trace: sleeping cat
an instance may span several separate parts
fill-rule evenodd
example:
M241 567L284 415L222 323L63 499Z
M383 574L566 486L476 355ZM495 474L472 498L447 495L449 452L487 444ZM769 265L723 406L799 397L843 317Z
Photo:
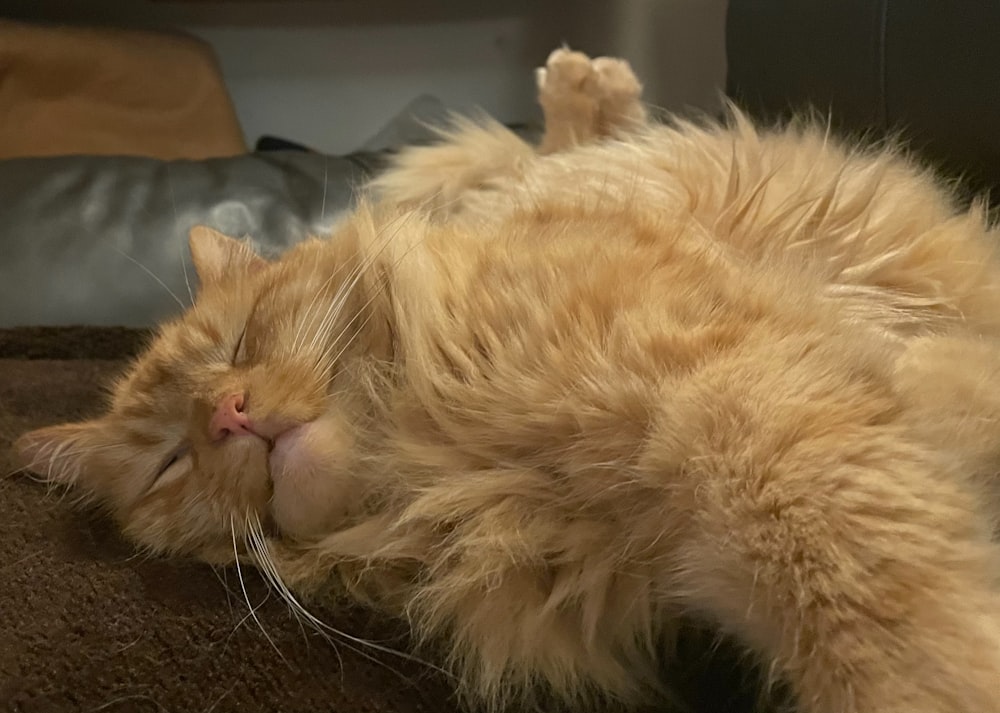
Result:
M532 700L643 702L657 693L656 652L685 614L706 618L756 652L807 713L997 713L1000 709L1000 550L993 541L1000 509L1000 260L982 209L962 210L930 175L892 153L848 147L811 125L756 129L735 109L727 124L649 123L627 63L555 51L537 77L547 130L537 150L492 121L459 121L439 145L408 150L329 240L307 240L272 263L243 243L201 228L190 236L200 287L195 306L160 332L119 383L104 417L26 433L17 444L27 466L104 504L134 541L150 551L192 555L213 563L253 561L288 598L347 594L406 620L421 639L438 643L469 704L520 710Z

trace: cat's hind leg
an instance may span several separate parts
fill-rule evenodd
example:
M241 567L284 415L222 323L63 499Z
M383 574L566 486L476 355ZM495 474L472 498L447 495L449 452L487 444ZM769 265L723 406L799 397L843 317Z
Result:
M607 57L591 58L580 52L560 48L551 53L545 66L535 71L539 100L545 115L545 133L538 150L544 154L561 151L640 126L647 121L646 110L641 100L642 87L626 60Z
M647 120L646 110L641 100L642 87L626 60L606 57L592 59L583 53L558 48L549 56L545 67L537 69L538 98L545 116L545 132L537 150L501 124L489 118L470 119L455 117L451 126L440 131L442 141L431 146L411 147L400 153L391 168L371 182L370 188L380 200L406 208L419 208L436 215L455 216L462 213L496 212L529 163L538 155L562 151L642 126Z

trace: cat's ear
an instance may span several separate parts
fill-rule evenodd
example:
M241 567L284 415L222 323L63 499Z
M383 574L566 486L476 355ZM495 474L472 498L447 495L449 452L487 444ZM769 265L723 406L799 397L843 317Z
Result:
M83 480L91 480L87 477L94 455L103 448L103 430L99 421L79 422L41 428L24 434L15 442L14 447L22 466L25 470L36 474L48 482L73 485Z
M195 270L202 285L214 283L228 276L237 277L243 274L261 269L266 265L266 261L254 252L248 241L235 239L206 226L193 227L189 233L189 245Z

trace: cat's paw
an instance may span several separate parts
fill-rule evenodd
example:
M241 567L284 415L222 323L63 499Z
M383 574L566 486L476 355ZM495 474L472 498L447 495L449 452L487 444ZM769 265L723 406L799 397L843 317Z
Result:
M596 78L595 82L602 122L608 127L627 126L646 120L645 108L641 100L642 85L626 60L609 57L598 57L591 62Z
M536 70L539 101L545 113L546 121L546 133L542 146L543 152L557 151L606 136L620 129L634 126L644 121L646 115L641 100L642 87L626 60L606 57L592 59L583 53L561 47L550 54L545 66Z
M595 76L595 68L592 61L586 54L566 48L555 49L549 56L545 66L536 69L536 81L540 99L554 100L572 98L579 94L592 95Z

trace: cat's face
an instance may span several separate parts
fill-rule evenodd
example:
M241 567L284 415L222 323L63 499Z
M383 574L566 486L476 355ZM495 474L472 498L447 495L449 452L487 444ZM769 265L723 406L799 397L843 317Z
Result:
M196 302L181 318L162 327L151 345L117 384L107 414L91 421L45 428L22 436L17 445L27 467L55 482L69 485L107 507L131 538L153 550L192 553L212 561L230 561L244 546L245 536L269 532L303 540L321 535L347 517L361 495L352 473L355 435L351 375L343 364L361 350L379 350L372 340L373 306L361 297L368 275L359 273L357 253L345 243L343 249L316 240L303 243L275 262L264 261L242 243L203 228L192 232L191 249L201 285Z

